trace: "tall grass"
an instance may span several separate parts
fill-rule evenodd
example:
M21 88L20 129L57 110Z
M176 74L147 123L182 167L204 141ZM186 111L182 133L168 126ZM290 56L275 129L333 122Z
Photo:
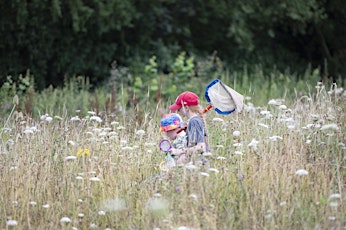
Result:
M96 96L86 91L81 93L70 88L62 92L53 89L42 93L39 117L10 117L7 127L1 132L0 163L1 172L0 224L2 229L107 229L342 229L346 227L346 203L345 196L346 182L345 111L346 92L339 88L327 89L325 85L320 84L301 94L296 93L294 99L284 98L282 94L262 104L255 103L256 97L248 97L242 113L225 116L218 115L213 111L206 113L212 153L208 158L212 168L196 168L191 165L174 169L170 174L160 171L159 164L164 158L157 145L162 136L158 133L158 123L162 110L170 103L155 107L136 108L143 111L140 120L135 111L123 104L122 110L115 113L88 108L86 98ZM70 99L57 110L52 104L67 95ZM82 107L75 107L76 98ZM83 112L75 112L85 106Z

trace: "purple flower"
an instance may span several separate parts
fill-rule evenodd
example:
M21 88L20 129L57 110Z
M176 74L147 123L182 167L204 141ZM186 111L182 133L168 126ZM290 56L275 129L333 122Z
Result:
M4 109L9 109L10 107L10 106L7 102L4 107L6 108Z
M180 186L176 186L175 190L178 191L180 191L181 187Z

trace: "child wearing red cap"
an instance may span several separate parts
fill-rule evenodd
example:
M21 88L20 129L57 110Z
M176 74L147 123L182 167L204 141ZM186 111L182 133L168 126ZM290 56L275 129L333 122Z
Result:
M165 132L167 136L172 142L172 147L177 149L181 148L186 147L187 142L186 141L186 137L185 132L180 129L184 126L184 124L180 115L176 113L172 113L164 115L160 122L160 132ZM181 164L185 163L185 156L181 155L183 156L173 156L175 161L178 165Z
M209 151L208 138L208 134L202 106L199 104L199 100L198 96L194 92L187 91L180 94L177 98L174 104L171 105L169 109L172 111L177 111L182 117L186 117L189 119L188 124L186 130L187 144L185 148L171 148L171 154L176 156L185 157L187 163L191 161L195 164L204 165L208 162L203 158L203 152Z

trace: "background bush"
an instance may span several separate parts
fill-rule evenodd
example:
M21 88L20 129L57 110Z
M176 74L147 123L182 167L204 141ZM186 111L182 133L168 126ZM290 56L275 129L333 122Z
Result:
M223 60L223 67L237 71L241 70L246 63L248 71L255 71L255 65L261 65L265 75L269 74L274 67L283 72L287 68L301 76L309 64L314 68L322 68L323 77L331 76L335 79L345 74L345 40L346 2L336 0L329 1L305 0L286 1L282 0L273 2L254 0L248 2L224 0L220 1L154 0L141 1L129 0L111 0L106 2L89 0L80 0L18 1L1 1L0 6L0 83L4 83L9 75L16 79L28 69L35 79L35 88L41 90L52 84L54 86L62 86L65 79L81 76L88 76L93 86L108 83L109 73L115 60L119 66L141 70L151 57L156 56L158 74L174 72L173 67L177 57L185 51L186 59L194 56L194 65L198 65L198 60L215 55ZM144 77L138 74L133 80ZM149 78L143 82L150 82Z

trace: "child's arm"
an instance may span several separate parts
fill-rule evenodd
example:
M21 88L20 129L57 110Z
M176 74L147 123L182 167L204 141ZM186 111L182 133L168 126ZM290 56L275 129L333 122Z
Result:
M171 151L171 155L175 155L178 156L184 154L191 154L196 152L205 151L206 147L205 143L203 142L199 142L201 143L196 143L198 144L192 147L180 148L181 149L172 148Z

